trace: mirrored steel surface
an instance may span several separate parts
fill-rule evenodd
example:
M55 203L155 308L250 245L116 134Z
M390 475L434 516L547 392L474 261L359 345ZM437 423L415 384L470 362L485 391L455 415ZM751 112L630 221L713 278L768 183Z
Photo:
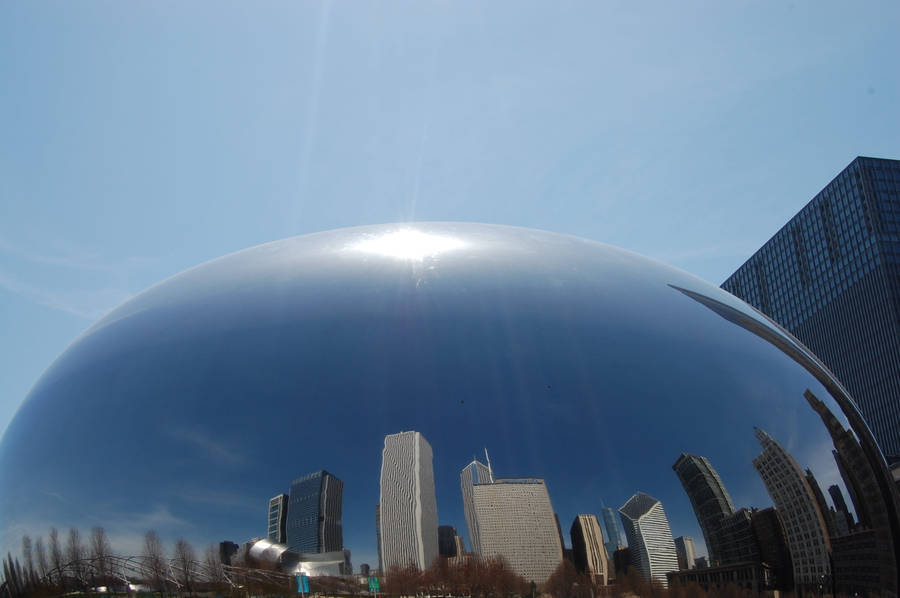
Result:
M497 477L544 477L564 531L578 514L620 507L640 491L662 502L673 536L693 536L699 555L708 550L690 499L672 466L682 454L705 457L716 471L736 508L771 508L774 500L753 461L765 451L757 429L775 441L821 487L823 528L833 566L821 583L839 585L847 550L870 560L885 592L897 592L898 496L882 457L841 385L805 347L762 315L729 294L686 273L624 250L577 238L527 229L472 224L428 223L353 228L293 238L248 249L196 267L151 288L116 309L83 334L39 379L0 443L0 528L5 546L15 550L22 534L41 535L50 527L105 525L115 544L137 546L146 529L156 529L165 538L185 536L200 544L265 536L268 498L287 491L293 478L324 468L344 481L343 536L355 563L377 563L373 511L378 501L382 443L385 435L405 430L421 431L433 449L439 520L466 535L459 472L487 447ZM833 485L846 500L849 519L835 525Z

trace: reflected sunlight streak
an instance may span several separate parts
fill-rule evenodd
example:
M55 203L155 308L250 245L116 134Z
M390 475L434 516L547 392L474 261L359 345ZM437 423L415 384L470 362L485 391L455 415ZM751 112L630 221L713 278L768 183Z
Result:
M348 249L411 261L421 261L426 258L432 258L442 253L456 249L466 245L463 241L454 237L426 233L413 229L401 229L361 241L350 246Z

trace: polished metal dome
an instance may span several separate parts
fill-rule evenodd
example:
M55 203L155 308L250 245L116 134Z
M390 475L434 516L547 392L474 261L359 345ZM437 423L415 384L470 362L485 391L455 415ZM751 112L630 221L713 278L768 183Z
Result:
M145 530L156 529L165 540L183 536L199 544L265 536L268 498L289 490L292 479L325 468L343 481L343 542L356 563L377 563L375 517L384 436L405 430L420 431L432 446L439 523L455 526L468 541L460 487L460 471L487 447L496 476L544 478L564 534L577 514L619 508L640 491L662 503L673 536L692 536L701 555L709 551L689 492L673 467L682 455L707 458L736 510L771 508L775 483L759 457L777 443L781 460L805 473L831 554L831 581L840 577L847 537L865 533L877 547L879 583L896 583L897 497L878 449L841 386L806 348L764 316L726 292L684 272L630 252L578 238L523 228L461 223L426 223L359 227L302 236L258 246L200 265L146 290L101 319L72 344L40 378L20 408L0 443L0 526L6 546L15 550L23 533L42 535L50 528L104 526L123 552L138 546ZM837 492L847 500L847 515L838 515Z

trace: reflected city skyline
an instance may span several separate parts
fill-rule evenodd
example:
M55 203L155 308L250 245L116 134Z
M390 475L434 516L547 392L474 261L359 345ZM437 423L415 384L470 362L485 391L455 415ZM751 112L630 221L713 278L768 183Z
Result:
M381 503L378 474L385 436L412 429L427 438L432 450L437 526L452 526L472 541L466 509L464 465L489 469L471 456L486 445L505 477L542 480L554 515L553 536L558 538L579 515L597 514L604 543L614 543L603 508L620 509L639 492L662 504L672 538L689 537L713 569L755 559L768 563L753 575L770 586L787 578L783 547L778 544L778 505L752 463L762 450L753 428L762 430L794 460L811 498L806 504L820 516L823 544L836 558L827 575L852 581L840 555L896 554L897 497L883 460L845 390L809 351L768 319L730 295L687 274L629 252L572 237L510 227L425 222L413 239L458 239L456 245L399 256L393 251L344 250L412 228L408 225L346 229L271 243L210 262L145 291L90 329L44 374L0 444L0 525L6 545L15 547L23 534L41 535L49 525L87 527L101 521L117 542L156 527L165 539L186 535L198 544L268 536L261 514L297 475L327 469L343 482L342 543L357 563L377 564L379 539L373 528L372 505ZM672 464L682 455L706 459L731 501L711 531L705 530ZM882 586L896 580L896 567L882 557L876 560ZM102 483L132 477L140 462L141 488ZM379 530L385 526L383 507L377 508ZM90 436L78 432L86 427L103 431ZM668 559L677 564L674 540ZM709 552L714 536L722 547Z

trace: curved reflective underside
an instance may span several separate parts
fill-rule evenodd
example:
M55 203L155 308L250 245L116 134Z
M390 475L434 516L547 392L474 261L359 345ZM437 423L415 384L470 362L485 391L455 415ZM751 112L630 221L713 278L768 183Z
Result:
M692 537L698 554L721 566L752 560L766 562L773 584L803 589L829 584L842 593L872 588L897 593L898 499L883 459L840 384L798 341L733 296L691 275L623 250L568 236L508 227L450 223L361 227L286 239L222 257L156 285L115 310L86 332L41 376L0 443L0 525L7 548L15 549L22 534L46 535L48 528L104 526L122 551L137 550L144 531L155 528L165 540L183 536L199 544L266 536L268 499L289 490L292 480L323 468L343 481L343 547L352 550L354 563L377 564L375 514L385 435L410 430L421 432L432 448L439 524L454 526L469 545L459 472L487 447L496 478L543 478L565 537L576 515L621 507L636 496L654 518L661 503L673 537ZM877 576L857 580L850 564L862 559Z

